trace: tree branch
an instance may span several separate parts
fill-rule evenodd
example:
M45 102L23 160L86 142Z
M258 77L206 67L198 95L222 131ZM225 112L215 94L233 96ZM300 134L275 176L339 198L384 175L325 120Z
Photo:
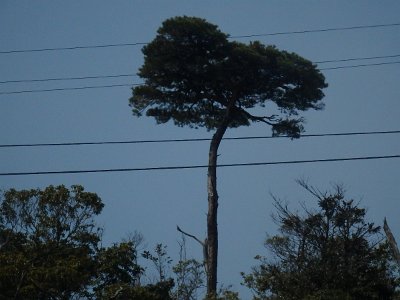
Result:
M177 226L177 230L183 234L189 237L190 237L195 240L203 246L201 247L205 247L205 243L203 242L195 236L183 231L179 226Z
M199 239L195 236L188 233L184 231L177 225L177 230L183 234L197 241L202 247L203 251L203 255L204 265L206 273L208 273L209 268L208 267L209 256L208 253L208 243L206 238L204 242Z
M277 119L277 115L267 116L255 116L251 114L245 110L241 108L235 107L235 109L237 112L242 114L247 118L252 121L261 122L265 123L272 126L277 124L278 122L279 124L280 119Z
M121 285L118 290L113 294L115 295L110 296L110 299L116 299L119 295L124 289Z

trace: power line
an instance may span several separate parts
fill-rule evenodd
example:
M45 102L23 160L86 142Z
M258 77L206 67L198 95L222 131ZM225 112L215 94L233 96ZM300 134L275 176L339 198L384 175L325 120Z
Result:
M94 79L117 78L139 76L136 74L118 74L114 75L99 75L91 76L71 77L62 77L54 78L34 79L30 79L14 80L0 81L0 84L13 83L39 82L58 81L80 80L93 79Z
M127 74L103 75L84 76L76 77L57 77L53 78L33 79L9 80L4 81L0 81L0 84L15 83L39 82L58 81L82 80L91 79L101 79L112 78L131 77L135 77L139 75L131 73ZM314 64L320 64L338 62L343 62L363 60L383 59L400 57L400 54L396 54L394 55L377 56L367 57L353 58L337 59L331 60L315 61ZM374 65L372 64L366 64L365 66ZM347 67L349 66L344 66Z
M381 24L367 25L344 27L328 28L297 31L292 31L269 33L257 34L243 35L231 36L228 38L235 39L248 38L253 37L272 36L285 35L302 34L323 32L338 31L354 30L365 29L377 28L392 27L399 26L400 23L392 23L388 24ZM94 49L99 48L122 47L144 45L148 44L148 42L135 42L133 43L122 43L112 44L90 45L82 46L60 47L49 48L31 49L26 49L6 50L0 51L0 54L25 53L34 52L57 51L71 50Z
M352 58L340 59L330 60L316 61L313 63L318 64L328 63L337 62L345 62L350 61L365 60L382 59L391 58L400 57L400 54L397 54L393 55L378 56L366 57Z
M144 83L127 83L123 84L101 85L92 86L74 87L60 88L46 89L28 90L12 91L4 92L0 92L0 96L3 95L19 94L26 93L35 93L48 92L59 91L82 90L88 89L109 88L119 87L136 86L141 85ZM321 70L331 70L344 69L364 67L378 66L399 64L400 61L395 61L393 62L387 62L377 63L365 64L345 66L330 67L318 69Z
M338 31L353 30L362 29L366 29L384 27L390 27L399 26L400 24L400 23L394 23L390 24L385 24L367 25L344 27L331 28L319 29L306 30L296 31L278 32L272 33L257 34L243 35L233 36L230 38L243 38L256 37L266 36L287 35L299 34L314 33L323 32Z
M6 148L29 147L42 147L65 146L72 146L95 145L104 145L127 144L134 144L157 143L163 143L186 142L195 142L210 141L210 138L192 138L190 139L165 139L143 140L119 141L111 141L89 142L76 142L54 143L42 143L20 144L0 144L0 148ZM367 135L394 134L400 133L400 130L393 130L391 131L380 131L358 132L333 133L315 134L305 134L300 136L301 138L312 137L325 137L344 136ZM226 137L222 140L249 140L262 139L285 138L291 138L288 136L249 136L245 137Z
M95 45L83 46L61 47L47 48L33 49L11 50L0 51L0 54L25 53L34 52L61 51L68 50L79 50L88 49L105 48L118 47L135 46L142 45L146 45L149 43L147 42L136 42L134 43L125 43L111 44Z
M121 87L134 86L141 85L144 83L127 83L123 84L119 84L105 85L90 86L74 87L60 88L46 89L28 90L14 91L4 92L0 92L0 95L23 94L21 93L36 93L47 92L60 91L81 90L89 89L108 88Z
M177 170L194 169L207 168L207 165L191 165L187 166L151 167L139 168L128 168L106 169L77 170L57 171L47 171L25 172L12 172L0 173L0 176L15 176L38 175L48 175L71 174L94 173L128 172L141 171L156 171ZM297 164L314 163L329 162L352 161L368 160L387 159L400 158L400 155L388 155L386 156L367 156L361 157L339 158L324 159L304 160L281 161L269 162L238 163L230 164L221 164L217 166L218 168L229 167L261 166L270 165L282 165Z
M334 67L320 68L319 70L323 71L326 70L331 70L344 69L353 68L366 67L377 66L388 65L399 64L400 62L400 61L396 61L392 62L384 62L378 63L364 64L345 66L340 66Z

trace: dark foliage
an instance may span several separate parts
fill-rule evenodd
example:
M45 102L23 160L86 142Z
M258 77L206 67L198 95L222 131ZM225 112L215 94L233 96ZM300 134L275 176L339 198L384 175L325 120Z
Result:
M95 274L96 270L96 264L94 257L101 234L100 229L95 226L92 217L100 213L103 207L101 201L96 194L85 192L81 186L74 186L69 190L63 186L55 187L51 186L43 190L29 190L17 191L12 189L6 192L0 204L0 233L2 240L0 251L0 295L5 298L26 299L69 299L86 295L86 290Z
M0 299L113 299L168 300L174 284L172 280L141 286L139 280L144 270L137 262L137 247L141 240L141 236L137 236L127 241L115 244L108 248L100 247L102 229L96 226L94 217L100 213L104 205L96 194L87 192L80 186L73 186L70 190L63 186L51 186L43 190L27 190L17 191L12 189L4 193L0 203Z
M145 80L145 84L134 88L130 102L134 115L139 116L143 113L156 119L159 124L172 120L179 126L205 127L209 129L218 128L226 115L226 110L229 106L232 110L229 119L229 127L246 126L253 122L264 122L271 125L275 134L289 134L296 137L302 130L302 119L296 116L299 110L320 109L324 106L320 101L324 95L322 91L327 85L323 76L311 62L294 53L279 50L273 46L266 46L257 41L247 44L229 41L228 36L220 31L218 27L202 19L193 17L177 17L166 20L161 26L155 39L142 49L145 61L138 75ZM269 103L274 103L279 115L258 116L250 114L249 109L256 107L264 107Z
M399 285L399 277L391 256L387 243L382 242L382 235L378 234L381 228L365 220L366 210L358 207L353 200L346 200L341 188L337 188L334 193L321 193L303 182L302 185L318 199L318 211L310 211L306 209L304 215L292 212L276 200L276 205L278 212L276 220L280 227L280 234L267 239L265 244L274 256L266 257L257 256L260 266L254 268L252 273L244 276L245 284L255 292L255 299L283 299L288 300L309 299L346 299L350 300L395 299L395 290Z
M172 120L177 126L204 127L210 130L216 130L211 141L209 153L207 190L208 200L206 251L207 255L205 262L207 270L207 297L215 297L217 293L218 230L217 219L218 197L216 178L217 154L220 143L227 129L242 126L248 126L253 122L262 122L271 126L274 135L287 135L293 138L299 137L303 129L303 118L298 116L298 112L310 109L318 110L323 108L322 100L324 96L322 89L327 87L324 76L320 72L311 62L294 53L279 50L273 46L266 46L257 41L246 44L228 40L228 35L220 31L217 26L200 18L183 16L167 19L159 29L154 40L143 48L144 62L138 74L146 82L132 89L130 104L134 116L141 116L144 112L147 116L154 117L159 125Z

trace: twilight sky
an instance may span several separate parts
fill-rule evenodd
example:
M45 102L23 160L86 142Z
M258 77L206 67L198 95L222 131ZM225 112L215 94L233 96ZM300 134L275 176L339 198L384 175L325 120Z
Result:
M129 85L142 82L135 76L109 78L15 82L10 81L135 74L143 62L142 45L133 45L49 51L8 52L18 50L122 44L146 43L153 39L159 26L167 18L184 15L204 18L232 36L238 36L388 24L392 26L292 34L267 35L237 39L243 43L255 39L302 56L314 62L332 60L336 62L318 64L330 85L325 91L325 110L304 113L306 134L387 131L400 130L400 63L400 1L349 1L233 1L156 0L138 1L16 1L2 0L0 6L0 145L20 144L210 138L212 133L202 129L178 128L172 124L156 125L154 119L143 117L138 119L132 116L128 103L131 93ZM208 146L206 142L150 143L53 147L0 147L0 189L44 188L49 185L83 185L87 191L98 192L106 206L97 222L106 228L103 241L107 244L118 241L134 231L142 232L149 248L158 243L166 244L172 257L177 259L179 235L175 225L202 238L206 232L206 169L171 170L45 175L5 176L3 173L203 165L207 163ZM240 286L240 271L250 271L255 254L266 254L262 244L267 234L275 234L277 228L270 216L274 211L271 193L287 202L292 209L299 209L302 202L309 207L315 206L315 201L295 183L295 179L305 179L321 190L330 189L333 184L343 184L349 196L368 209L368 218L381 225L385 215L396 238L400 240L399 197L400 159L389 159L223 168L218 170L220 251L219 280L221 284L230 285L245 299L250 297L249 291ZM399 134L379 134L320 137L306 137L292 141L287 138L222 141L219 160L220 164L305 160L394 155L400 155ZM262 123L250 127L228 130L226 137L271 136L271 130ZM201 260L201 251L195 242L187 240L188 254ZM71 88L119 85L113 87L67 90ZM336 61L385 56L375 59Z

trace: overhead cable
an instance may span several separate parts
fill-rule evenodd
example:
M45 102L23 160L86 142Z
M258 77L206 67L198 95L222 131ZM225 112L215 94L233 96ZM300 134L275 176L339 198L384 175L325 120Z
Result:
M15 176L38 175L50 175L71 174L94 173L126 172L143 171L156 171L177 170L194 169L207 168L207 165L191 165L187 166L177 166L155 167L131 168L102 169L78 170L52 171L45 171L23 172L8 172L0 173L0 176ZM269 162L238 163L228 164L223 164L217 165L218 168L231 167L261 166L270 165L283 165L298 164L315 163L330 162L357 161L366 160L389 159L400 158L400 155L387 155L385 156L368 156L358 157L338 158L324 159L302 160L281 161Z
M101 85L92 86L72 87L60 88L46 89L26 90L14 91L4 92L0 92L0 95L23 94L21 93L40 93L45 92L62 91L81 90L90 89L109 88L120 87L124 87L141 85L144 83L124 83L126 84L121 84Z
M386 24L364 25L359 26L341 27L332 28L318 29L313 29L309 30L293 31L280 32L270 33L257 34L243 35L231 36L231 38L239 39L240 38L258 37L265 36L287 35L299 34L316 33L320 32L341 31L351 30L366 29L385 27L390 27L399 26L400 24L400 23L392 23L390 24Z
M95 79L116 78L139 76L136 74L117 74L115 75L100 75L90 76L70 77L66 77L50 78L36 79L32 79L12 80L0 81L0 84L13 83L35 82L37 82L59 81L80 80Z
M71 77L58 77L52 78L32 79L28 79L10 80L0 81L0 84L15 83L39 82L58 81L82 80L93 79L119 78L124 77L136 77L139 75L137 74L130 73L128 74L102 75L85 76ZM349 58L318 61L312 62L316 64L321 64L337 62L343 62L363 60L384 59L391 58L400 57L400 53L395 55L375 56L369 57ZM366 64L366 67L372 64ZM342 68L341 66L337 68ZM392 62L387 62L390 63Z
M111 44L93 45L81 46L61 47L47 48L33 49L11 50L0 51L0 54L25 53L34 52L61 51L68 50L74 50L93 49L100 48L121 47L132 46L145 45L149 43L147 42L136 42L134 43L123 43Z
M296 31L290 31L258 34L242 35L230 36L229 38L233 39L237 39L255 37L270 36L287 35L302 34L323 32L338 31L353 30L366 29L379 28L400 26L400 23L391 23L387 24L383 24L365 25L345 27L327 28ZM132 43L103 44L99 45L87 45L64 47L43 48L37 49L24 49L6 50L0 51L0 55L1 54L24 53L33 52L58 51L71 50L94 49L99 48L122 47L144 45L148 44L148 42L134 42Z
M104 145L127 144L135 144L158 143L165 143L188 142L197 142L210 141L212 138L191 138L189 139L164 139L142 140L118 141L110 141L88 142L75 142L53 143L36 143L14 144L0 144L0 148L7 148L30 147L42 147L65 146L73 146L96 145ZM311 134L306 134L300 135L300 138L313 137L323 137L344 136L367 135L395 134L399 134L400 130L392 130L390 131L380 131L358 132L333 133ZM290 138L290 136L284 135L279 136L258 136L236 137L226 137L222 139L225 140L230 141L235 140L248 140L265 139L286 138Z
M350 58L340 59L328 60L316 61L313 63L317 64L320 64L338 62L343 62L352 61L365 60L382 59L391 58L400 57L400 54L396 54L394 55L375 56L370 57L366 57Z
M143 85L143 83L125 83L121 84L101 85L92 86L72 87L61 88L45 89L26 90L0 92L0 96L3 95L21 94L26 93L40 93L44 92L63 91L78 90L93 89L106 88L123 87ZM331 70L344 69L364 67L378 66L399 64L400 61L396 61L392 62L387 62L377 63L365 64L346 66L329 67L318 69L321 70Z
M328 67L324 68L320 68L319 70L323 71L330 70L344 69L353 68L365 67L376 66L388 65L399 64L400 62L400 61L395 61L393 62L385 62L377 63L363 64L347 66Z

